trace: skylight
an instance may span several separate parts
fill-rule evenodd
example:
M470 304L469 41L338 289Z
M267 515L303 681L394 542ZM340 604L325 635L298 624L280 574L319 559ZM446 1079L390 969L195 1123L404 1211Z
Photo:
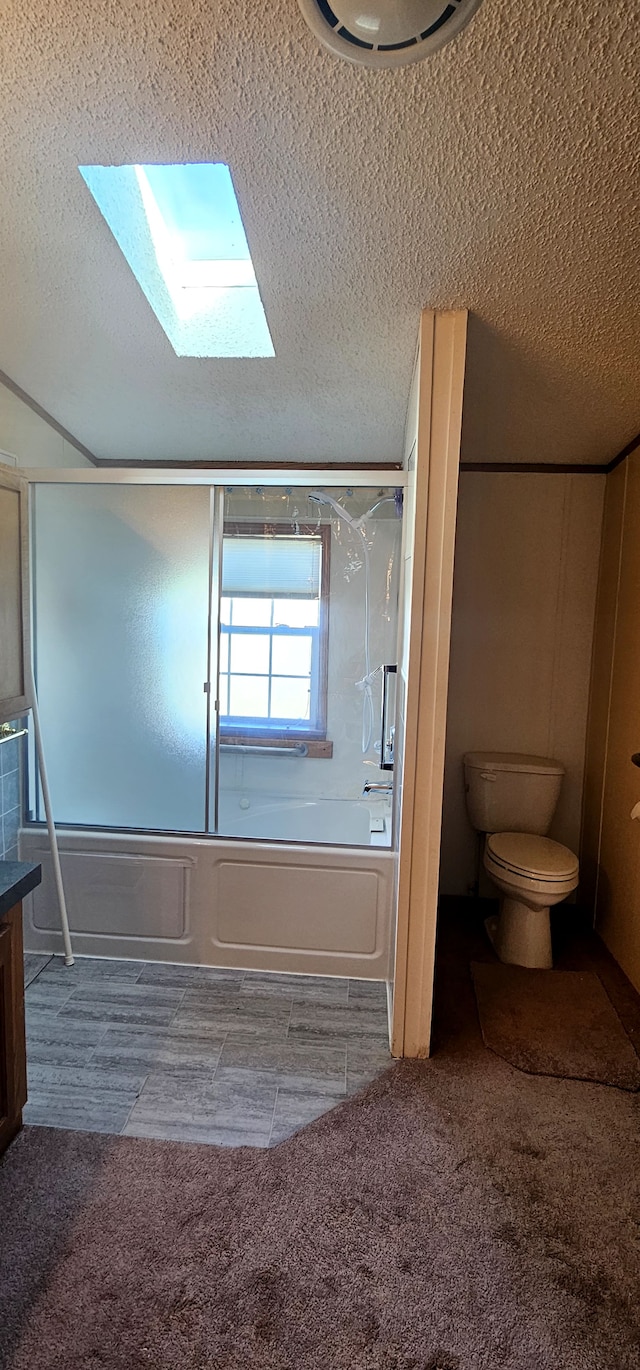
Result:
M113 166L79 166L80 172L178 357L274 357L274 350L229 169L224 163L208 164Z

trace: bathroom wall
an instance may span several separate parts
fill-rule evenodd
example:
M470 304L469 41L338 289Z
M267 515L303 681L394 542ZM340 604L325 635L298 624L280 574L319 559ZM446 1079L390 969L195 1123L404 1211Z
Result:
M477 841L465 814L462 757L467 750L516 751L555 756L567 767L562 793L551 835L577 852L579 846L590 669L605 481L604 475L462 472L460 481L454 586L441 866L441 893L466 894L476 877Z
M638 608L640 596L640 447L607 477L605 511L592 670L586 764L585 800L581 858L583 896L594 912L597 930L638 991L640 986L640 825L630 815L640 798L640 772L630 758L640 750L640 723L637 716L640 691L640 626Z
M68 467L91 466L90 462L66 439L6 386L0 382L0 463L6 459L4 454L15 456L17 466L28 467Z

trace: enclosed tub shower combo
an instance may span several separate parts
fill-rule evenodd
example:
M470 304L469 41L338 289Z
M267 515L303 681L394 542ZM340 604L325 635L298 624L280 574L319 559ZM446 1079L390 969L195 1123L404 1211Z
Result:
M82 954L387 979L390 974L396 846L392 793L402 553L404 472L383 488L372 472L349 473L349 486L319 473L296 473L295 483L242 483L247 477L225 475L224 485L158 473L46 472L30 486L35 674L74 948ZM42 862L45 877L28 910L27 939L30 950L57 950L59 924L40 792L31 758L26 820L21 833L21 855Z

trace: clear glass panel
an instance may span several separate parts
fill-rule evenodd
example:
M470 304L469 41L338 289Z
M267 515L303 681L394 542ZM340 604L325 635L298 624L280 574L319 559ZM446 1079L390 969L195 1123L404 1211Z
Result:
M287 626L299 628L318 626L319 608L319 600L287 600L275 599L274 603L273 622L275 626Z
M300 721L309 719L310 703L310 687L307 681L296 678L274 677L272 682L271 697L271 718Z
M205 812L206 704L209 534L209 489L198 487L42 485L35 488L34 561L35 648L38 695L55 818L58 822L112 827L203 831Z
M273 636L272 669L274 675L290 675L305 676L310 679L312 667L312 637L283 637Z
M269 626L271 622L271 599L234 597L232 603L232 621L234 626Z
M232 664L243 627L271 627L270 676L262 675L265 657L258 659L252 635L247 653L251 675L232 676L230 699L221 688L220 721L222 748L219 772L219 834L230 836L355 845L391 845L391 792L362 792L366 781L388 786L393 772L380 770L382 666L397 661L398 591L401 552L402 496L392 488L307 490L281 486L227 490L225 497L225 539L283 540L282 549L257 548L250 564L278 567L273 585L261 583L259 596L226 595L225 620L230 626ZM283 593L282 577L291 538L315 539L315 564L320 566L320 584L304 595L293 568L290 597Z
M233 716L237 716L249 718L267 718L269 710L269 682L266 676L235 676L231 675L229 679L229 713Z
M239 634L231 636L230 649L230 670L235 673L269 674L270 643L271 637L259 634Z

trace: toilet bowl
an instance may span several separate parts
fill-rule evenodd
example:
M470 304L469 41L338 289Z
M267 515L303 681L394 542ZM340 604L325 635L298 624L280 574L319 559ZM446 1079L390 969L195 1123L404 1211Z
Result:
M569 849L545 837L521 832L501 832L487 835L484 853L484 868L502 895L499 916L487 920L486 927L497 954L502 961L527 967L552 968L552 958L549 910L564 899L578 886L579 865L577 858Z

